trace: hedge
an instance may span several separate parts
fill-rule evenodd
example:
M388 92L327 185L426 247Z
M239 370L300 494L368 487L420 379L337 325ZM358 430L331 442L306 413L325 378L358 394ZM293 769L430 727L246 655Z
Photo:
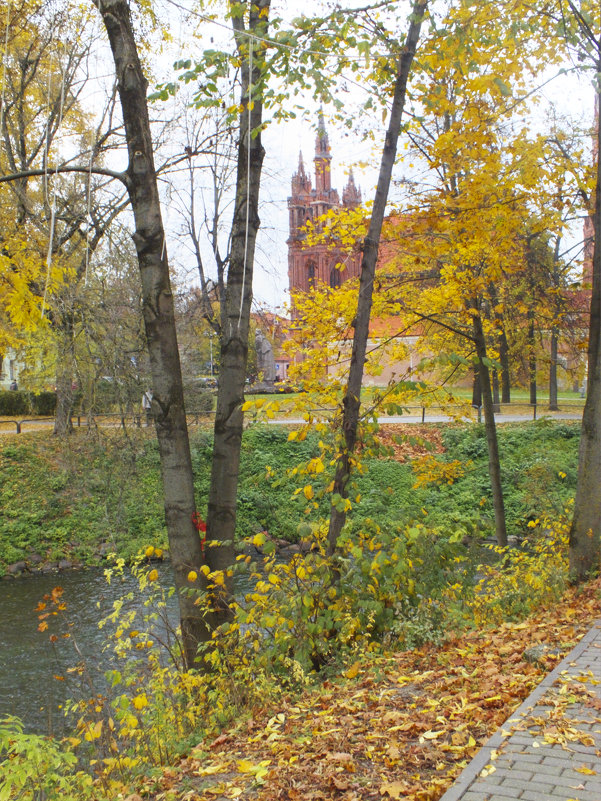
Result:
M0 390L0 416L36 415L43 416L54 416L56 408L56 393L48 391L37 393L19 390Z

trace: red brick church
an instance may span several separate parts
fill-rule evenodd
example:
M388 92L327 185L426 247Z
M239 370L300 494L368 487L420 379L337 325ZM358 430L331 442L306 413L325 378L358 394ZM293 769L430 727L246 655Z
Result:
M315 171L315 189L305 168L301 151L299 158L298 170L291 178L291 195L288 199L289 216L288 261L289 292L307 291L318 282L335 288L348 279L360 275L360 254L343 254L330 244L325 244L303 247L305 235L302 229L305 224L326 213L329 209L342 207L353 208L361 205L361 191L355 184L352 170L342 193L342 204L337 190L331 187L331 165L332 157L323 115L320 111L319 117L314 159Z

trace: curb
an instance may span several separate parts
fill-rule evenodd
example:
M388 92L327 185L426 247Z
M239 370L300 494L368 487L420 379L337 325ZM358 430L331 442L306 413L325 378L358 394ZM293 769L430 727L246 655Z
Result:
M571 652L548 674L517 709L512 714L510 719L520 716L524 717L531 711L547 690L551 688L563 672L568 669L597 638L601 637L601 619L598 619ZM458 801L480 775L481 771L491 762L492 752L499 749L509 738L501 734L502 728L499 728L481 748L472 760L459 775L452 785L438 801Z

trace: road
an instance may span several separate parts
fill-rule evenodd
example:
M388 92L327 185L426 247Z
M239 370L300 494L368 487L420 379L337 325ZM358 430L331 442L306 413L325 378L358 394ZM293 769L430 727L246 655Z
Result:
M456 419L449 415L426 410L426 414L423 418L422 413L379 417L378 421L381 425L394 424L446 423L452 422ZM25 419L20 421L21 432L16 432L16 420L0 420L0 434L26 433L37 430L51 428L55 424L53 419ZM562 411L550 413L540 406L536 418L546 417L566 421L579 421L582 417L582 411ZM496 413L495 418L497 423L514 422L526 422L534 420L532 411L522 413ZM306 422L303 418L287 418L287 417L268 419L257 417L258 421L273 425L301 425ZM99 419L95 422L99 427L114 428L122 426L120 420L110 421ZM476 422L477 418L475 412L466 421ZM81 418L82 427L86 426L86 418Z

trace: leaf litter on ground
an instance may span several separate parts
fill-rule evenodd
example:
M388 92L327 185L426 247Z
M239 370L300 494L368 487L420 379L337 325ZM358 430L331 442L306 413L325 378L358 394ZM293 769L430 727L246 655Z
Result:
M277 707L253 710L253 717L193 750L190 755L144 788L144 797L159 801L223 801L242 797L256 801L354 801L358 799L408 799L412 801L436 801L494 731L498 729L546 675L568 653L601 615L599 579L579 588L568 590L561 601L518 623L507 622L495 628L466 632L440 646L428 646L389 655L366 655L334 680L327 680L302 694L279 702ZM524 650L540 642L549 646L545 656L535 663L524 660Z

